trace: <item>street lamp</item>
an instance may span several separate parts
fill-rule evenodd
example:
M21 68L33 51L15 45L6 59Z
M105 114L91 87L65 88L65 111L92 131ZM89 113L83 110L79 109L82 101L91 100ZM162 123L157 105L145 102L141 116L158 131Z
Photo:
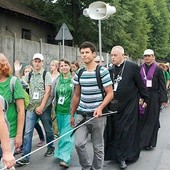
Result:
M100 64L102 61L102 48L101 31L101 20L103 20L108 19L110 15L114 14L116 12L116 8L114 6L110 6L110 5L105 3L101 1L96 1L98 2L94 2L89 5L89 8L84 9L83 11L83 15L87 17L89 17L94 20L98 20L99 28L99 48Z

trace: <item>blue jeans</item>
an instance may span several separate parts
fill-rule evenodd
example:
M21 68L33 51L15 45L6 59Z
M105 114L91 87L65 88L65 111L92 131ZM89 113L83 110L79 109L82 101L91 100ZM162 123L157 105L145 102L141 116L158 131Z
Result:
M45 131L46 137L46 142L48 143L54 140L54 136L52 127L51 110L51 106L49 106L42 114L38 116L35 112L33 112L27 111L26 115L25 128L24 136L23 149L23 156L29 154L31 152L32 146L32 141L33 133L35 125L37 122L38 117L39 117L43 125ZM50 148L54 147L54 143L52 143L48 145L48 148ZM29 160L30 158L30 156L28 156L23 159Z

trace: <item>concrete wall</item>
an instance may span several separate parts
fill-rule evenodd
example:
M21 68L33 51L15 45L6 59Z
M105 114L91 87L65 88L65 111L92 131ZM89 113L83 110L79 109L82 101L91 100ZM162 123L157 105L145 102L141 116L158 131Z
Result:
M62 45L56 45L44 43L40 38L40 41L39 42L35 41L31 41L18 38L16 38L16 36L13 37L0 34L0 53L3 53L7 57L10 62L10 63L12 67L15 60L19 60L21 62L25 64L23 65L31 64L33 55L38 52L43 54L45 60L44 65L44 69L45 67L48 71L49 70L49 66L51 61L55 59L55 60L59 60L63 58L63 54L62 53L63 49ZM80 56L79 49L80 48L76 47L65 46L64 51L64 58L69 60L70 62L76 60L80 61L81 60ZM102 54L104 58L105 62L106 65L107 63L107 56L109 60L108 62L110 62L110 58L108 54L104 52ZM130 58L128 59L138 64L138 65L142 64L140 60L135 61Z
M31 64L32 58L34 54L38 52L42 53L45 59L44 66L47 69L49 69L49 65L51 61L55 59L58 60L62 59L63 57L62 53L63 49L62 45L54 45L45 43L40 40L39 42L35 41L31 41L18 38L4 35L1 34L0 37L0 53L3 53L7 57L13 67L14 60L18 60L26 65L27 64ZM69 60L70 62L76 60L80 60L79 48L77 47L75 47L65 46L64 51L64 58ZM103 52L103 56L106 62L106 53Z
M44 66L48 68L49 65L51 60L56 59L58 60L62 58L62 45L55 45L44 43L41 40L40 42L32 41L21 39L14 37L2 35L0 35L0 52L6 55L9 60L12 66L15 60L18 60L26 64L30 64L32 60L33 55L38 52L42 53L43 54L45 59ZM64 53L65 54L64 58L69 59L67 60L71 61L79 59L78 47L73 47L65 46Z

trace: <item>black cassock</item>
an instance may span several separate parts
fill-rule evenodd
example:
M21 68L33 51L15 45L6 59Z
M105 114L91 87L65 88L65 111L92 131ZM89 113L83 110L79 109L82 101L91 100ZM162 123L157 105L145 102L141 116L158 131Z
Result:
M145 147L149 146L156 147L158 130L159 130L160 126L159 118L160 114L160 107L162 102L167 102L168 98L167 99L167 94L165 82L163 75L162 69L157 66L155 71L153 75L152 83L152 87L148 87L149 97L150 99L147 107L143 116L142 114L140 117L142 131L141 132L141 144L140 142L141 147ZM145 71L147 75L147 73L150 67L146 65L146 69Z
M135 161L138 159L140 152L140 130L138 120L139 122L139 106L138 108L139 100L139 94L148 103L148 94L140 75L139 66L131 62L127 61L123 63L118 67L118 66L113 67L110 71L111 75L111 78L117 78L118 74L120 77L124 63L125 65L124 70L122 75L122 79L119 83L117 90L115 93L115 99L119 101L118 108L118 112L116 116L112 117L112 116L108 117L107 122L107 126L106 126L104 138L105 138L105 160L114 160L119 161L123 160L128 161Z

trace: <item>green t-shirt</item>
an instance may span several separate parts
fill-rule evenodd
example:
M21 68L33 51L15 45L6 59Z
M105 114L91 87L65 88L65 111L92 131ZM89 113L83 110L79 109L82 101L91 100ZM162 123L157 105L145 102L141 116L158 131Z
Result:
M168 70L167 74L168 72L168 79L170 79L170 72Z
M17 130L17 109L15 103L13 103L9 104L9 103L11 96L10 84L11 76L4 82L0 82L0 95L1 95L7 100L9 105L7 113L7 119L9 123L10 127L10 138L14 138L16 136ZM15 100L18 99L24 98L24 94L22 86L20 81L19 80L18 78L16 81L14 92L14 98Z
M60 75L60 77L58 85L56 91L57 100L55 101L57 102L56 105L56 113L65 114L70 114L70 108L72 93L72 83L71 74L67 79L63 79L62 75Z
M170 76L169 72L165 71L163 71L165 82L166 84L170 78Z

